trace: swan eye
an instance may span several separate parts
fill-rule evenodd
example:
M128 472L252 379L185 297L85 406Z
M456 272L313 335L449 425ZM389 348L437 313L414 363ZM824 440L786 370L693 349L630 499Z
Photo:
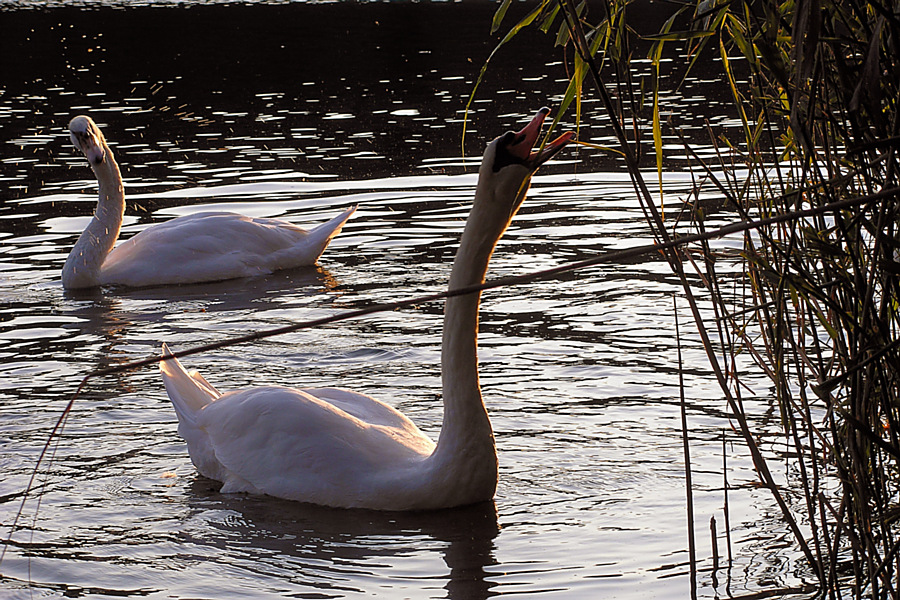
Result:
M512 164L523 164L521 160L510 151L510 147L520 142L520 136L514 132L509 131L497 140L496 151L492 167L492 171L496 173L505 167Z

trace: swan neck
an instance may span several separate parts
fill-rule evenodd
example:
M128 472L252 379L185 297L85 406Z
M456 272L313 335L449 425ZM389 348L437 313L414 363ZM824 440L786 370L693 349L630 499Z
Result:
M492 497L497 485L497 457L493 433L481 393L478 374L477 341L480 292L448 297L445 306L442 345L442 380L444 411L442 427L435 454L438 465L457 471L456 475L470 487L474 501ZM494 248L510 221L516 208L510 209L508 204L505 213L498 214L497 204L485 196L492 192L491 186L481 177L472 210L467 220L451 273L449 290L456 290L483 283Z
M121 174L112 152L104 140L102 144L105 151L105 159L99 164L91 164L99 186L98 202L92 218L86 229L81 234L69 255L63 270L62 278L64 287L69 288L91 287L101 284L100 276L102 264L113 247L118 237L122 223L125 209L124 189Z

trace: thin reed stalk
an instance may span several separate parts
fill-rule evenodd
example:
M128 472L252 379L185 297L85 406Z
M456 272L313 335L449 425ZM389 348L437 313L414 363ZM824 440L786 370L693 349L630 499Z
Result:
M677 300L673 295L673 312L675 320L675 331L677 347L677 359L679 379L680 411L682 431L682 441L684 460L686 499L686 510L688 537L688 547L691 590L691 598L697 598L697 567L696 546L694 521L693 483L689 437L689 430L687 418L687 405L684 384L680 329ZM717 557L714 553L714 561L718 562Z

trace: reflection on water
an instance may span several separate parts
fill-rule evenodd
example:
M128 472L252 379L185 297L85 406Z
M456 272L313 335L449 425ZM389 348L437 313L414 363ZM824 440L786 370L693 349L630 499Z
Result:
M490 596L487 568L496 565L493 541L500 531L493 502L434 513L381 513L369 511L338 510L268 499L217 496L211 500L208 482L197 481L192 486L193 497L189 499L188 527L180 535L185 545L196 545L208 551L210 547L218 548L226 564L237 565L251 572L271 573L291 571L290 579L296 584L342 592L364 593L357 582L386 575L381 572L387 563L396 565L409 557L415 562L441 560L449 571L445 588L450 598L482 598ZM394 572L390 575L399 588L405 578L416 579L411 568L409 573ZM328 587L321 585L320 581L330 582Z
M5 536L48 432L86 373L157 353L163 340L177 349L443 289L475 184L474 165L486 138L519 125L540 105L555 103L565 74L564 58L539 35L498 54L476 102L472 127L461 157L460 120L474 74L493 44L486 34L495 5L424 3L231 5L141 8L103 5L26 10L0 6L5 35L0 36L0 181L0 480L0 534ZM29 500L0 569L0 595L16 599L33 596L189 598L302 597L396 597L475 599L510 593L566 597L685 598L690 590L672 301L678 290L664 262L648 257L485 294L480 335L481 379L499 447L501 479L495 504L413 515L328 510L263 498L223 496L191 466L156 369L148 368L92 380L77 401L48 468L37 481L42 503ZM65 125L74 113L93 115L115 147L126 182L128 213L122 237L177 215L219 207L311 225L354 203L361 208L315 267L238 281L173 288L63 292L58 271L96 202L91 172L69 143ZM440 304L426 304L186 358L221 390L267 384L349 387L392 403L435 437L440 427ZM722 436L727 435L733 565L712 576L711 540L698 536L700 597L746 594L795 584L806 576L785 528L731 431L728 415L694 334L683 336L698 532L716 516L723 555ZM627 178L609 158L573 148L537 176L526 204L497 250L490 277L517 274L651 241ZM696 114L696 97L715 109L714 82L697 81L668 101L689 127L696 119L727 120L726 114ZM744 378L757 386L760 435L779 428L762 379ZM603 116L588 103L582 137L608 143ZM666 176L666 195L675 202L692 183L675 169ZM725 259L716 264L722 278L730 273Z

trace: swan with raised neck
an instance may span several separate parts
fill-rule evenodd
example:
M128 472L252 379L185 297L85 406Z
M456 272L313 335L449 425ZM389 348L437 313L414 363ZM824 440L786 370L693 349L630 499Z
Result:
M125 198L122 176L114 155L101 131L91 117L75 116L69 123L71 141L86 157L96 177L99 187L98 203L92 218L68 256L62 271L62 284L67 289L87 288L102 285L120 285L134 287L198 283L261 275L280 270L315 264L325 248L354 212L356 207L351 207L338 216L308 231L291 223L277 219L253 218L230 212L202 212L177 218L151 226L115 247L125 212Z
M186 441L191 459L202 475L223 482L222 492L248 492L335 507L399 510L438 509L492 500L498 481L498 462L493 433L478 381L477 346L479 292L447 298L442 339L443 422L437 445L413 423L392 407L369 396L338 388L299 389L283 387L262 387L222 394L196 372L188 373L174 356L159 363L164 383L179 419L178 431ZM483 282L493 249L523 201L533 172L573 139L569 132L537 151L532 151L548 109L542 109L520 133L509 132L491 142L484 153L473 206L462 235L450 278L451 291ZM168 347L163 344L164 355L171 356Z

